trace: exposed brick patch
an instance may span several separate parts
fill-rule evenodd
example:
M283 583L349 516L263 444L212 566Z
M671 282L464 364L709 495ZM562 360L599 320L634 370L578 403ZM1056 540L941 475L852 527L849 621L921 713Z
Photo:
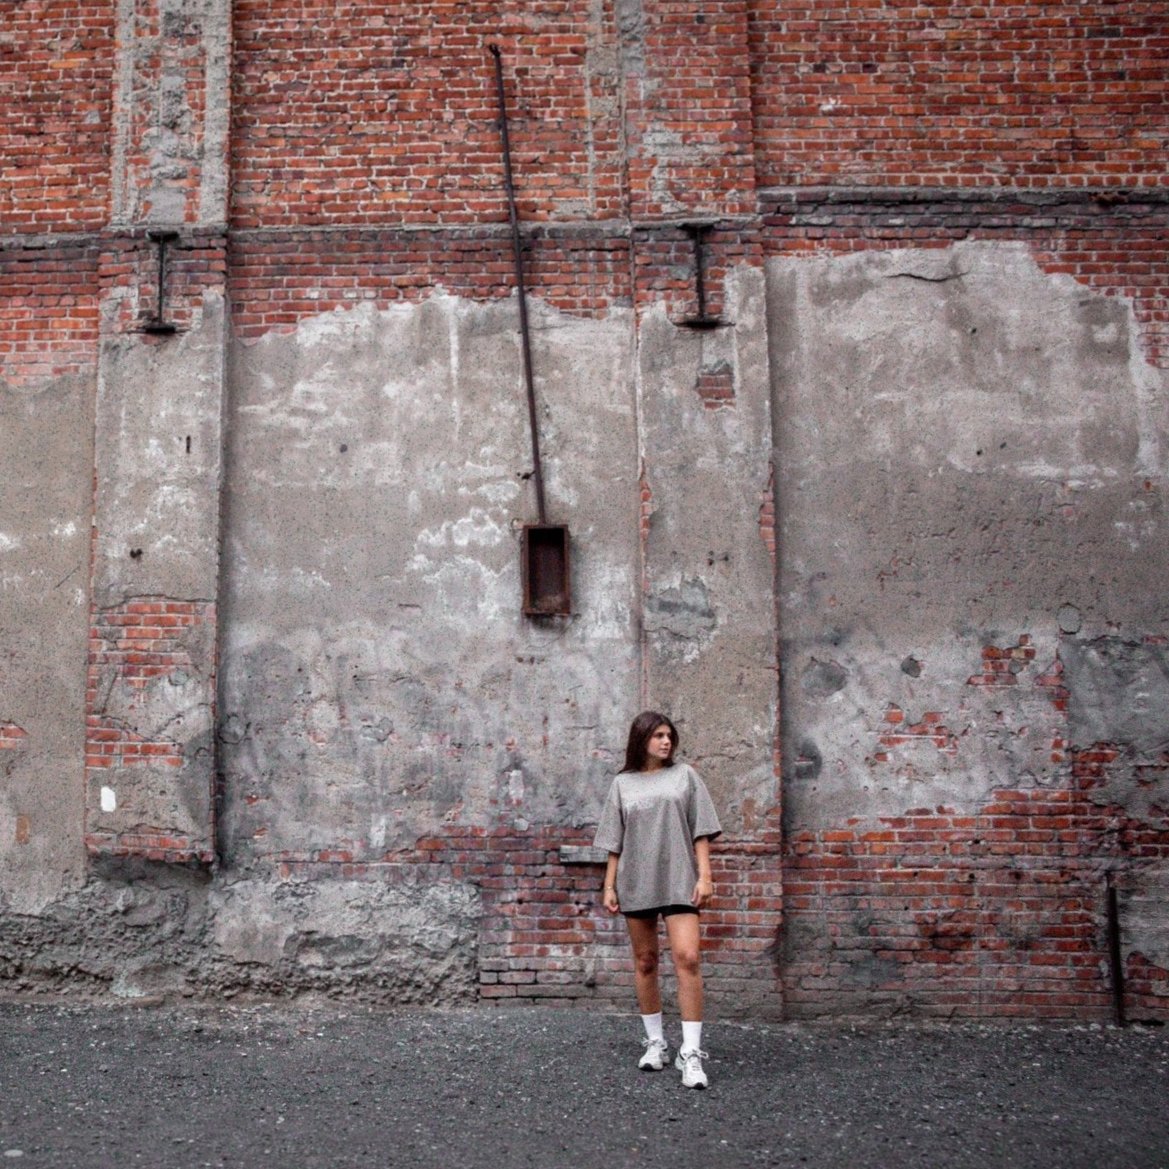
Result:
M1002 648L993 645L984 647L981 653L982 663L981 672L970 677L967 684L971 686L984 687L1015 687L1018 683L1018 676L1035 661L1036 649L1032 644L1030 635L1023 634L1016 645Z
M1034 685L1046 690L1054 708L1061 713L1066 713L1069 696L1069 692L1064 683L1063 676L1064 670L1063 663L1057 655L1051 666L1042 674L1034 678Z
M1123 786L1134 785L1136 789L1154 792L1169 779L1169 750L1163 750L1154 758L1142 758L1120 743L1098 742L1082 747L1071 747L1066 751L1073 782L1078 789L1084 791L1101 788L1111 783L1118 783ZM1169 808L1159 808L1160 812L1169 830Z
M1150 362L1162 368L1169 368L1169 215L1165 215L1159 225L1151 223L1116 232L1082 229L1063 232L1048 243L1041 235L1031 242L1038 263L1048 272L1067 274L1089 287L1108 296L1122 296L1132 301L1136 318L1141 328L1143 347Z
M757 227L748 223L712 225L702 236L704 306L698 304L697 261L693 234L676 225L635 226L632 235L636 303L643 310L659 304L665 305L671 319L680 326L698 318L701 306L707 319L733 324L726 316L725 290L727 276L734 267L743 265L760 266L763 260L763 250Z
M1169 970L1154 964L1141 953L1132 953L1126 960L1124 973L1126 1010L1129 1018L1164 1019L1165 1005L1169 1000Z
M118 310L113 315L114 327L118 332L139 333L157 319L161 302L163 320L181 332L197 326L201 319L203 297L209 291L222 291L227 277L226 239L221 231L186 231L166 246L165 293L160 303L158 285L159 263L158 245L149 238L144 227L106 236L101 257L101 277L104 293L116 301Z
M778 550L776 524L775 469L771 463L767 484L760 496L758 517L760 536L768 552L773 569L776 567Z
M701 369L698 374L695 389L705 409L713 410L735 407L735 386L733 369L727 362L720 362L715 365Z
M118 833L87 832L83 838L88 855L110 859L134 859L173 864L208 864L214 861L214 850L204 841L196 841L187 837L152 833Z
M8 750L15 749L23 745L28 736L24 729L12 722L0 722L0 750Z
M145 691L151 682L181 671L196 674L205 671L205 663L194 661L186 635L196 626L215 623L215 605L210 602L196 601L186 602L154 597L138 598L94 614L89 643L87 701L86 770L91 773L105 769L148 764L179 768L185 763L180 739L151 739L135 731L132 726L105 713L102 689L114 682L133 691Z
M860 1007L968 1017L1006 1016L1111 1018L1105 925L1105 872L1137 872L1143 864L1169 859L1169 839L1164 826L1130 820L1121 808L1097 804L1076 789L1000 791L971 815L946 807L915 809L868 823L852 820L835 829L794 832L786 843L784 881L785 927L794 943L785 949L784 1000L791 1015L808 1016ZM1150 1017L1169 1018L1165 972L1153 968L1133 991Z
M643 542L648 538L655 508L653 492L649 479L647 470L643 462L639 478L639 533Z
M877 734L878 747L873 756L873 762L889 762L890 752L905 745L923 742L930 742L941 752L953 758L958 752L958 737L945 725L943 712L926 711L916 723L907 723L903 711L895 705L889 705L884 716L884 726Z
M146 734L137 728L138 719L157 720L158 713L149 709L159 687L179 686L207 675L206 646L212 643L217 611L213 602L175 600L163 597L139 597L93 613L88 655L85 770L91 795L108 784L113 791L119 783L118 773L143 767L162 768L178 777L188 763L180 710L175 711L173 735ZM110 858L133 857L170 863L210 863L214 858L214 824L208 823L204 834L173 825L174 813L167 804L177 796L167 791L136 794L132 808L134 829L126 831L101 826L95 807L87 806L84 846L91 855ZM209 787L202 794L191 792L195 803L212 805ZM118 814L122 810L116 806L101 814Z

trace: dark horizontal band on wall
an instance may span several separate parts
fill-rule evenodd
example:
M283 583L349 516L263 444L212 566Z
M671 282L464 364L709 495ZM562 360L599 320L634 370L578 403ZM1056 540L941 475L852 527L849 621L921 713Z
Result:
M833 185L829 186L791 186L760 188L757 193L760 203L770 205L785 203L808 204L841 203L849 204L912 205L927 203L995 204L1006 203L1040 207L1071 204L1113 206L1120 204L1162 206L1169 205L1169 187L1071 187L1067 186L1021 187L974 186L954 187Z
M1169 208L1169 187L940 187L839 185L770 187L758 189L759 211L756 216L679 216L651 219L606 218L577 222L535 221L521 225L529 238L611 238L680 228L700 222L722 230L748 229L759 224L759 218L785 205L804 206L834 205L891 207L947 204L1000 206L1004 204L1048 209L1061 206L1113 208ZM375 237L388 234L461 238L508 237L511 229L507 222L427 224L375 223L365 221L293 226L233 228L225 224L179 225L180 238L205 240L219 236L233 242L340 235ZM0 235L0 252L75 247L99 246L113 239L145 239L168 224L113 224L99 231Z

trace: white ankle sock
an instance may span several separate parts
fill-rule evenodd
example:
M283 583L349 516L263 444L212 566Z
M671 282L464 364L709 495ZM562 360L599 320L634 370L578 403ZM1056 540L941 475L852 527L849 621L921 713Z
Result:
M663 1031L663 1017L661 1012L641 1016L647 1039L652 1040L663 1040L664 1036Z
M692 1051L697 1051L701 1049L702 1021L682 1021L683 1041L681 1050L685 1052Z

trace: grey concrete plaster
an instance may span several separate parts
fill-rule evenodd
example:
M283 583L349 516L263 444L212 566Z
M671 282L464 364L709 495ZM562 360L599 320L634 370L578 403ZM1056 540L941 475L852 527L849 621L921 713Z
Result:
M732 325L720 330L688 332L671 323L664 310L653 310L641 323L638 378L642 467L652 498L645 573L646 703L671 713L679 725L684 750L708 782L728 830L753 829L778 798L773 759L777 715L776 640L772 559L759 526L763 507L771 492L771 430L766 316L762 273L742 268L727 280L725 312ZM734 398L712 410L697 392L699 376L707 369L731 370Z
M190 331L154 341L137 334L108 334L103 341L99 371L96 435L96 492L97 526L94 573L94 605L101 610L135 597L158 596L186 600L215 600L218 580L218 523L225 360L223 297L217 292L206 293L199 317ZM119 310L113 298L104 310L111 315Z
M1151 964L1163 968L1169 967L1169 912L1165 911L1169 903L1169 863L1162 861L1141 867L1127 877L1118 892L1118 913L1120 925L1122 955L1140 954Z
M441 871L421 876L404 866L384 866L368 881L322 880L256 881L229 875L217 878L204 871L137 861L97 861L86 885L59 895L50 905L23 910L11 905L0 916L0 979L8 993L56 991L75 996L96 994L126 1001L197 996L215 999L252 995L282 997L310 994L352 994L367 1002L437 1005L474 1001L477 981L476 959L480 914L477 890Z
M519 536L523 523L536 521L528 430L514 304L479 306L442 296L380 313L369 305L302 322L296 333L234 349L226 519L221 747L226 787L223 846L236 857L347 843L367 857L412 844L420 835L451 826L585 824L594 820L636 697L636 478L629 317L617 312L601 323L565 318L533 305L534 351L549 521L568 524L572 536L573 616L531 620L520 613Z
M476 1001L478 975L475 948L481 910L477 889L463 882L421 876L404 869L400 879L384 882L299 880L274 885L266 880L230 881L216 887L211 897L213 946L232 966L255 969L272 984L290 987L325 987L334 991L354 983L386 1000L423 1002Z
M78 376L20 389L0 381L0 629L0 722L24 731L16 746L0 751L0 908L32 913L80 881L84 865L80 841L83 789L85 658L88 631L87 606L93 435L93 379Z
M817 826L936 804L975 809L994 787L1056 782L1053 740L1068 729L1042 680L1059 661L1078 686L1112 691L1110 699L1074 721L1077 736L1164 742L1163 710L1135 734L1131 720L1112 718L1138 690L1089 660L1099 638L1121 638L1131 661L1144 654L1149 695L1161 687L1157 653L1136 648L1166 627L1169 604L1162 586L1169 564L1161 457L1166 438L1165 375L1144 363L1130 305L1041 272L1021 245L970 244L922 252L896 251L822 260L772 261L767 270L777 433L781 559L779 595L783 633L786 811L794 825ZM902 710L906 726L938 713L946 735L894 747L885 763L876 759L890 706ZM1017 647L1030 636L1035 657L1015 662L1014 686L978 687L983 647Z

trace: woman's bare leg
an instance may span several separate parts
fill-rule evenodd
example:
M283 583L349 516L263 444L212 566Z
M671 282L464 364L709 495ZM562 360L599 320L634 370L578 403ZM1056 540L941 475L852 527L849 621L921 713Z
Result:
M662 1010L659 975L659 947L657 921L627 917L626 921L633 953L635 985L640 1014L645 1015L657 1014Z
M680 1014L683 1021L701 1022L703 1017L703 983L701 970L699 916L693 913L677 913L665 917L672 959L676 973Z

